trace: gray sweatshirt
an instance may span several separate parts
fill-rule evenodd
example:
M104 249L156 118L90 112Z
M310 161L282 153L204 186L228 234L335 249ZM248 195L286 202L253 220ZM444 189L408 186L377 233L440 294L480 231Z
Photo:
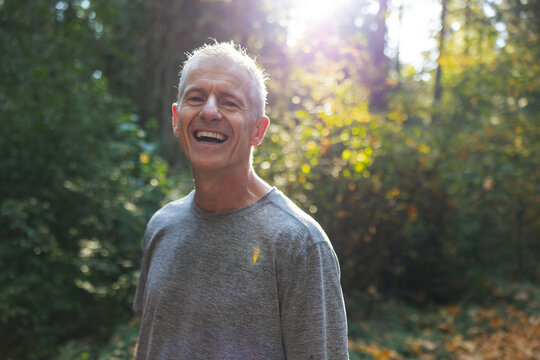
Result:
M141 271L133 309L142 316L137 359L265 359L348 359L347 342L347 326L337 258L326 235L317 222L301 210L278 190L274 188L255 203L228 213L210 214L203 211L194 204L194 192L163 207L150 219L145 233Z

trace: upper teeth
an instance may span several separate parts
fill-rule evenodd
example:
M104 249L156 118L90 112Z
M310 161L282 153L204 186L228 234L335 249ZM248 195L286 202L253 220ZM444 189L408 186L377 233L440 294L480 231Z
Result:
M219 133L207 131L198 131L196 134L197 137L206 137L215 138L219 140L225 140L225 136Z

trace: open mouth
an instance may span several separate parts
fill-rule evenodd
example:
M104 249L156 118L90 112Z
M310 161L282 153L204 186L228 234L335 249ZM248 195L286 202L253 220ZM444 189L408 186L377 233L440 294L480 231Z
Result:
M223 134L215 132L209 131L195 131L193 135L197 141L211 143L222 143L227 140L227 136Z

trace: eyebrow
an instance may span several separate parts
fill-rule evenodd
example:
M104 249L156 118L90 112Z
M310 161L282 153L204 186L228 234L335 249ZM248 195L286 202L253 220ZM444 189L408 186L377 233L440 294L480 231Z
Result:
M184 90L183 96L187 95L188 93L195 92L205 92L203 88L198 87L194 87L192 86L190 87L186 87Z
M241 100L240 96L233 92L222 90L218 90L218 95L221 97L230 97L234 99L243 106L247 105ZM205 94L206 94L206 90L204 88L196 86L191 86L193 87L187 87L184 91L184 93L183 97L184 97L190 93L195 92L199 92Z

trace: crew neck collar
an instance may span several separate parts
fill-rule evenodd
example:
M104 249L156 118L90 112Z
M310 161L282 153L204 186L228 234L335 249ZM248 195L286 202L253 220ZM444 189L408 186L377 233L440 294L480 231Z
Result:
M227 212L221 213L213 213L207 212L200 208L194 201L195 189L189 195L190 206L192 213L199 217L209 219L215 219L228 218L228 217L246 214L254 211L265 204L268 199L273 196L273 194L278 190L273 186L267 193L254 202L247 205Z

